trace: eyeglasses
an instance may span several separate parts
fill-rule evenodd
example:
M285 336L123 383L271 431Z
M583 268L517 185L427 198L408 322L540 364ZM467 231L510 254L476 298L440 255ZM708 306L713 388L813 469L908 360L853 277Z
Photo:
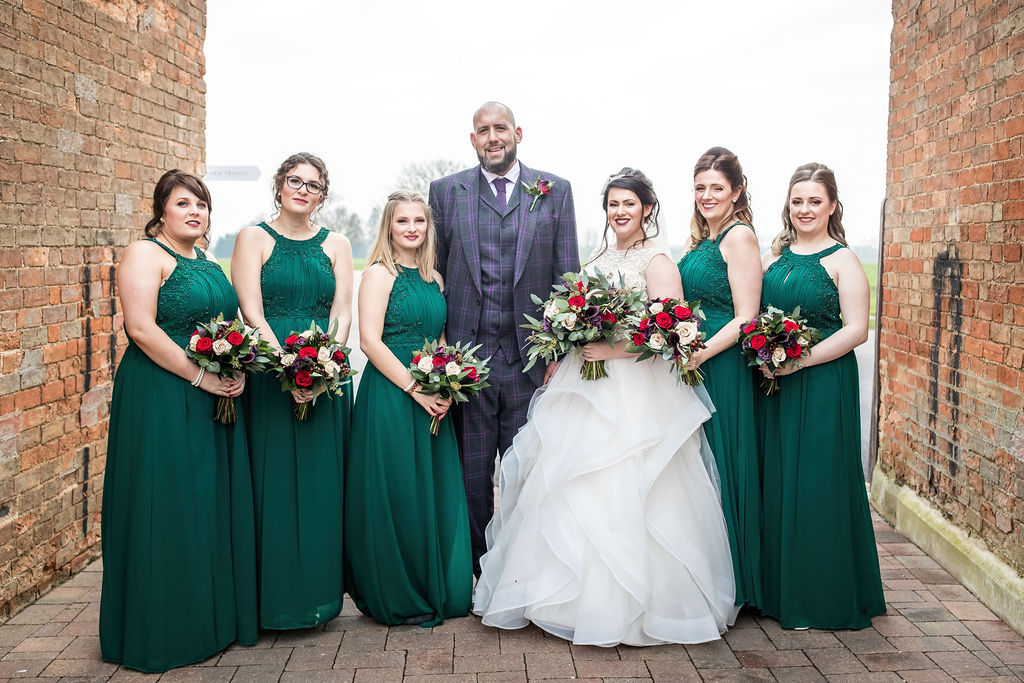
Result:
M297 176L290 175L285 178L286 185L291 188L297 190L305 186L308 192L312 194L319 194L324 188L323 182L315 181L304 181Z

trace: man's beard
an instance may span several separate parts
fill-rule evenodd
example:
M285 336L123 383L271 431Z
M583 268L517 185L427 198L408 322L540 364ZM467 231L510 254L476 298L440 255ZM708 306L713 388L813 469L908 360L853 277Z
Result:
M506 147L505 153L501 160L497 162L488 162L485 151L483 154L478 153L478 158L483 169L490 173L498 175L502 175L508 171L516 160L516 146Z

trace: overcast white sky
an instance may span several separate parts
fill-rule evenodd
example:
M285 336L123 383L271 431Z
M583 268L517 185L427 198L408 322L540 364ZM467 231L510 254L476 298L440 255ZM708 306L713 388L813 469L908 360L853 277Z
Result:
M485 100L500 100L511 106L524 133L519 156L527 165L561 175L572 182L581 237L598 234L604 224L599 195L604 178L626 164L643 170L655 183L673 244L681 243L689 223L693 163L709 147L722 144L737 153L748 176L758 234L765 243L778 231L789 177L798 164L818 160L834 168L846 214L844 221L851 244L877 244L880 205L884 196L891 4L882 0L818 0L717 2L569 0L481 4L480 0L344 2L328 0L210 0L205 48L207 72L207 165L253 164L262 170L259 181L214 181L214 236L235 230L271 207L270 179L279 162L296 150L319 154L330 168L331 193L364 217L392 191L395 177L405 164L444 157L469 167L477 162L468 138L473 110Z

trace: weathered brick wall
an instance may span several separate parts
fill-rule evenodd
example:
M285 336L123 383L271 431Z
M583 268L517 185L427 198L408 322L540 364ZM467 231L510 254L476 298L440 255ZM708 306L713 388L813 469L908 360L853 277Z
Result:
M0 621L99 553L99 517L112 370L125 341L112 282L120 247L141 236L155 179L172 166L201 172L204 158L205 89L204 68L205 0L0 0L0 323Z
M885 214L880 353L881 392L879 465L900 483L912 486L959 526L983 539L990 549L1019 572L1024 572L1024 273L1021 250L1024 239L1024 157L1024 6L1021 2L896 0L893 6L887 193Z

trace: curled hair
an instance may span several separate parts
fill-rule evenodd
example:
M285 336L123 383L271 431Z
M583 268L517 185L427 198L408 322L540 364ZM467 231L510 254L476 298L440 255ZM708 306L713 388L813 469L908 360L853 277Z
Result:
M834 172L822 163L813 162L799 166L791 177L788 188L786 200L782 212L783 229L774 239L771 248L773 254L779 257L785 247L789 246L796 239L796 231L790 215L790 198L794 184L807 181L818 183L824 187L829 201L835 203L836 208L829 218L827 229L828 235L844 246L848 246L842 222L843 207L838 197L838 191Z
M429 282L432 278L435 266L435 232L430 208L421 194L405 191L397 191L390 194L382 211L377 235L369 253L368 260L370 264L381 262L391 275L397 275L397 265L398 258L393 242L391 226L397 206L402 203L410 203L418 205L423 209L427 223L425 238L417 248L415 254L416 266L422 279Z
M322 159L315 155L305 152L300 152L291 155L281 164L273 176L274 190L273 194L275 209L280 212L281 206L281 193L286 177L291 170L302 164L308 164L312 166L318 171L323 188L320 194L320 202L318 206L322 206L328 196L329 182L328 172L325 164Z
M164 173L157 182L154 189L152 207L152 216L145 226L144 234L151 239L160 233L165 210L165 206L172 192L179 187L184 188L193 194L207 205L208 212L212 214L212 198L208 188L200 177L177 169L173 169ZM209 244L210 222L208 218L207 229L202 238L205 244Z
M624 167L608 178L602 191L602 206L605 212L606 222L602 238L602 247L590 261L594 260L609 249L608 232L610 225L607 215L609 191L613 188L625 189L635 193L643 208L651 207L651 211L643 220L643 236L639 242L639 246L643 246L648 240L658 235L660 230L658 219L660 207L659 201L650 180L642 171L628 167Z
M741 222L753 227L753 219L746 177L737 156L726 148L717 146L709 149L699 158L695 165L693 174L694 178L700 173L706 171L717 171L725 177L734 193L739 188L740 192L731 212L722 227ZM691 222L690 249L695 248L701 241L710 237L710 226L701 212L695 195Z

